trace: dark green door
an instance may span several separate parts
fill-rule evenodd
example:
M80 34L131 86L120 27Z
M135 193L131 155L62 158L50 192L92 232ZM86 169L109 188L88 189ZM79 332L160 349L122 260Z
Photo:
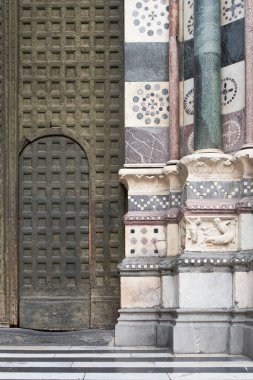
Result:
M88 161L85 153L77 143L68 138L60 136L52 136L39 139L27 145L20 156L19 175L19 221L20 225L19 248L19 327L46 330L70 330L90 327L90 282L89 259L89 170Z

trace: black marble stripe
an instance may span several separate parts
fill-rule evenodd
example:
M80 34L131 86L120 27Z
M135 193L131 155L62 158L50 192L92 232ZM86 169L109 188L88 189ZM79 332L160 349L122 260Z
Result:
M131 82L152 81L156 82L165 81L169 81L169 43L125 43L125 82Z
M15 372L23 372L46 373L87 373L155 373L187 373L218 373L223 374L230 373L228 374L237 373L253 373L253 368L245 367L235 367L231 368L223 367L179 367L175 368L171 367L157 368L153 368L141 367L137 368L133 367L123 367L117 368L113 367L90 367L88 368L83 366L77 367L48 367L43 367L38 368L30 367L8 367L0 368L0 374L6 372L12 373Z
M245 59L245 22L244 18L225 25L221 28L221 66L224 67L237 63ZM180 79L181 81L193 78L194 74L194 67L193 63L194 55L194 39L193 39L180 43Z
M0 358L0 362L7 362L11 364L13 362L48 362L52 363L53 362L110 362L114 363L119 362L125 363L132 362L156 362L179 363L190 362L194 364L206 362L228 362L251 362L251 360L247 358L244 359L240 358L236 359L232 358L194 358L183 358L161 357L152 357L148 356L136 357L128 357L130 358L122 357L113 358L105 357L95 357L85 358L77 357L79 358L65 356L67 357L42 357L34 358L36 357L23 356L25 357Z
M112 354L116 353L120 354L123 353L127 353L131 354L135 353L139 354L143 354L148 353L146 354L154 353L154 351L148 350L144 350L132 349L134 350L126 349L115 350L113 349L108 350L100 349L102 350L91 349L87 350L77 349L71 349L65 350L55 349L51 348L53 349L41 350L37 350L27 349L29 350L16 349L10 350L6 349L0 350L0 354L4 353L5 354L19 354L17 353L24 354L42 354L40 355L47 354L96 354L98 355L102 353L108 354ZM165 353L170 354L171 352L167 350L160 349L156 351L155 352L156 353L161 354Z

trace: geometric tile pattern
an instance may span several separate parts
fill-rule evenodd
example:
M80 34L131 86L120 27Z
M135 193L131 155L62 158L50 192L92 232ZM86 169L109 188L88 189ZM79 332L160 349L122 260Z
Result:
M202 182L192 182L188 183L185 189L188 199L232 199L236 198L237 199L242 196L242 185L241 181L228 181L224 182L212 181L206 181Z
M221 0L221 10L222 14L221 15L221 19L222 25L224 25L240 19L244 17L245 13L244 4L244 0Z
M169 123L169 82L125 82L125 123L126 127L156 127L154 126L168 127Z
M173 207L171 208L180 207L181 203L181 192L171 192L170 195L170 206Z
M128 198L128 211L163 211L168 209L172 207L175 208L180 207L181 201L181 192L173 192L169 194L171 195L155 195L151 196L143 195L129 195Z
M166 248L165 239L165 228L162 226L148 225L144 225L138 226L132 225L130 226L126 226L126 256L134 255L139 256L150 256L157 255L161 256L165 254L165 246Z
M168 195L156 195L152 196L142 195L129 195L128 198L128 211L158 211L165 210L170 207L170 196Z
M251 179L243 179L243 193L245 197L253 196L253 180Z
M125 38L125 42L168 42L169 38L169 2L166 0L132 0L130 1L126 1L125 6L126 33Z

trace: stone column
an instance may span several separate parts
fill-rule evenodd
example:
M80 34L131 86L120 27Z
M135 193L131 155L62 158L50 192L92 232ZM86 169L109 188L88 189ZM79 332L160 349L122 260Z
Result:
M195 139L194 144L195 150L215 148L220 149L222 145L221 129L220 116L221 112L220 89L221 49L220 7L220 0L195 0L194 5L195 27L194 52L195 76L194 74L195 86Z
M246 144L253 144L253 106L252 108L253 102L253 5L252 0L245 0L245 44L246 66Z
M235 294L234 296L237 307L243 310L247 309L246 320L246 324L244 328L244 342L243 340L244 349L243 353L253 358L253 311L253 260L252 256L253 242L252 236L253 218L253 106L253 18L253 5L252 0L245 0L245 52L246 74L246 143L236 155L243 165L244 170L243 181L243 196L238 205L240 228L240 245L243 254L248 254L246 271L242 266L236 266L237 270L235 271L234 280Z
M169 160L179 160L179 61L178 42L177 40L179 28L179 0L170 0L170 11L169 34L170 35L169 42L169 72L170 84L169 88L170 110L169 135Z

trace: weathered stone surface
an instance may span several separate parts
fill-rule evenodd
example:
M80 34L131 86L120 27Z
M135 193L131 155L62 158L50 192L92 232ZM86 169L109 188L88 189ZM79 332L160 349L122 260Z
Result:
M155 307L160 305L161 291L160 278L156 277L121 277L121 308L144 308Z
M239 270L234 273L233 277L234 277L233 281L234 301L234 306L237 308L252 308L253 306L253 291L252 293L253 285L253 272L251 271L246 271L240 272Z
M163 275L161 279L162 295L162 307L165 308L176 308L178 305L178 292L177 285L178 287L177 277L175 276L170 275L170 276Z
M53 332L37 331L25 329L17 328L7 328L1 329L0 340L0 345L32 345L36 346L49 345L57 346L61 345L78 346L105 346L114 344L114 330L97 330L93 329L81 330L74 332Z
M215 251L234 251L238 249L238 218L229 216L217 215L215 217L205 216L198 216L196 217L188 216L180 222L181 235L182 239L181 243L181 247L187 251L198 251L202 252Z
M233 290L232 277L232 273L193 273L178 273L179 295L179 308L197 308L202 309L225 308L232 308L232 294Z

